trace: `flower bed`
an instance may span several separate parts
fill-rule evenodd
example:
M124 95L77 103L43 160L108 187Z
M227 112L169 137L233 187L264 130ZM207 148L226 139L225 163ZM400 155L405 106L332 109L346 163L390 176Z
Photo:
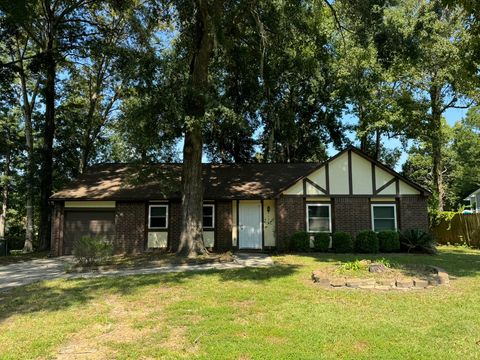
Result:
M358 260L351 262L343 263L317 270L312 272L312 280L317 284L329 288L358 288L363 289L396 290L423 289L440 285L449 285L449 276L445 271L435 266L423 265L404 265L392 264L383 259L377 261L363 260Z

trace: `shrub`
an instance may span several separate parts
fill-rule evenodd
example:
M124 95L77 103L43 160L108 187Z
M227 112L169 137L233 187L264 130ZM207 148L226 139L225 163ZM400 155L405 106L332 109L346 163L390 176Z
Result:
M330 234L326 233L317 233L314 235L313 246L314 250L316 251L323 252L327 252L329 248L330 244Z
M356 237L355 244L355 251L359 253L378 253L379 249L379 241L375 232L370 230L365 230L358 233Z
M400 233L400 242L402 247L409 252L413 251L431 254L436 254L437 252L435 245L436 245L431 235L423 230L415 229L410 229L412 230L407 230Z
M308 233L304 232L298 232L291 236L290 241L290 250L295 251L305 252L310 250L310 237Z
M400 249L400 244L399 235L397 231L388 230L390 231L385 230L387 231L380 231L377 235L379 243L379 248L381 252L392 252L399 251Z
M85 236L80 239L74 242L73 247L73 254L75 258L80 264L89 266L105 262L108 257L112 255L112 245L100 239Z
M350 234L345 232L337 232L333 234L332 241L332 247L335 253L348 253L353 251L353 244L352 239Z

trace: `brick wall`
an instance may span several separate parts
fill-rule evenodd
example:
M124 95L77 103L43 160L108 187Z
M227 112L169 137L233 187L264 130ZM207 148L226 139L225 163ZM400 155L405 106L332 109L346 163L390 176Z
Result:
M59 256L63 255L63 248L64 214L64 202L55 202L54 207L52 213L51 240L51 252L52 256Z
M400 209L399 214L399 227L401 230L416 229L420 229L428 232L428 224L427 201L427 197L415 196L404 196L399 199L399 205Z
M215 251L224 251L232 249L232 201L218 201L215 205Z
M224 251L232 249L231 229L232 225L231 216L232 216L231 201L220 201L215 203L215 251ZM181 202L171 202L169 206L169 247L171 251L175 251L178 249L181 232Z
M116 228L116 234L114 244L114 253L120 254L125 253L131 254L143 252L145 250L146 234L146 212L147 206L145 202L117 202L115 218Z
M174 202L170 202L169 207L169 217L168 234L168 238L169 244L168 244L170 251L176 252L178 248L180 240L181 230L181 219L182 213L181 209L182 209L180 200Z
M371 215L369 197L338 197L332 199L332 227L334 232L337 231L349 232L354 237L359 231L371 229Z
M281 250L286 250L288 247L288 240L291 235L298 231L306 231L305 214L305 203L303 197L297 196L280 196L276 202L276 212L277 216L276 227L276 235L277 249Z

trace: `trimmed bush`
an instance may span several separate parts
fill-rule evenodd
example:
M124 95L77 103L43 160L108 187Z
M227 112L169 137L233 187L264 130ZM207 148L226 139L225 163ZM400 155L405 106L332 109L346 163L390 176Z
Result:
M410 229L412 230L407 230L400 233L400 239L401 247L408 252L412 251L430 254L436 254L437 250L435 246L436 245L431 234L419 229Z
M112 245L107 243L100 239L85 236L80 239L74 242L73 247L73 254L75 258L79 264L89 266L102 263L106 261L106 259L112 255Z
M313 246L314 250L320 252L327 252L329 248L330 244L330 234L328 233L317 233L314 235Z
M379 248L381 252L395 252L400 250L400 244L399 235L397 231L388 230L385 231L380 231L377 235L379 243Z
M290 250L294 251L305 252L309 251L310 249L310 237L308 233L304 232L298 232L291 236L289 243L290 245Z
M369 230L365 230L358 233L355 240L355 252L360 253L378 253L379 249L379 241L377 235L374 231Z
M350 234L345 232L337 232L333 234L332 239L332 247L335 253L349 253L353 251L353 242Z

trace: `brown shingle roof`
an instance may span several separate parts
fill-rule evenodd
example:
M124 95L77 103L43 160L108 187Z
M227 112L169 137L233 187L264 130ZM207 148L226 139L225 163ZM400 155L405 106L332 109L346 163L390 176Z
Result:
M135 165L131 164L106 164L92 167L77 180L73 181L66 187L52 196L52 200L130 200L173 199L180 198L182 165L178 164ZM274 196L281 190L312 170L320 164L317 163L305 163L301 164L203 164L204 199L233 199L270 198Z

